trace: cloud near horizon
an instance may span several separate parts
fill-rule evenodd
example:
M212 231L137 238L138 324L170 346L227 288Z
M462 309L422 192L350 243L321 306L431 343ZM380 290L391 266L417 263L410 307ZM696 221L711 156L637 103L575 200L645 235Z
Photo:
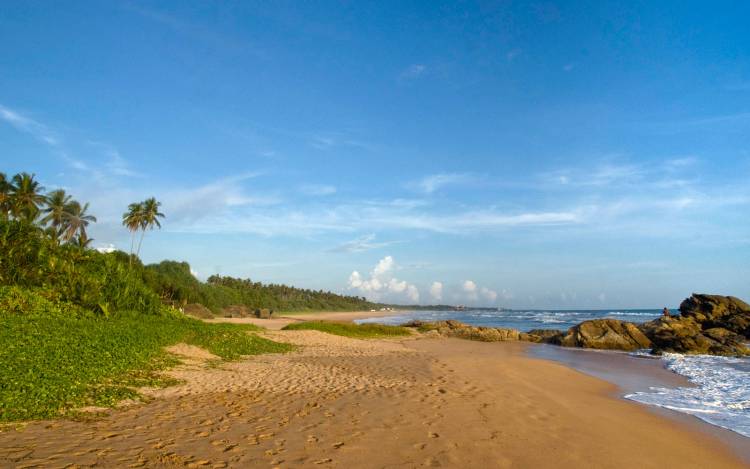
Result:
M350 274L348 284L349 289L357 290L369 299L377 301L392 301L397 302L406 299L412 303L419 303L420 297L418 288L414 285L394 277L393 272L396 268L396 263L392 256L384 256L371 271L369 278L365 278L356 270Z

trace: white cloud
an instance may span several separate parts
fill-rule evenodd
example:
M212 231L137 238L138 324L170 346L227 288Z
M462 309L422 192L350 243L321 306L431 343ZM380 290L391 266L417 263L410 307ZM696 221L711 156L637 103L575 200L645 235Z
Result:
M372 273L374 277L378 277L383 275L393 270L395 264L392 256L386 256L378 262Z
M430 295L433 299L437 301L441 301L443 296L443 285L440 281L436 281L432 283L432 284L429 291Z
M472 293L476 292L477 288L477 287L476 283L471 280L467 280L463 282L462 287L465 292Z
M59 138L45 125L19 112L0 104L0 119L11 125L18 130L29 134L46 144L55 147L60 144Z
M498 296L497 292L494 291L483 286L480 290L482 297L491 302L495 302Z
M407 290L407 296L411 302L415 303L419 303L420 296L419 292L416 286L412 285L408 285Z
M396 264L392 256L386 256L378 262L371 272L369 278L364 278L358 271L354 271L349 275L348 288L358 290L367 296L377 301L387 300L390 301L403 301L407 299L411 302L415 303L419 301L420 296L418 288L404 280L400 280L394 277L392 273L396 268Z
M343 243L340 245L328 250L328 252L347 252L351 253L362 252L392 245L396 243L395 241L387 242L375 242L376 236L374 232Z
M444 187L449 185L464 184L469 182L474 179L471 175L462 173L440 173L426 176L420 180L412 183L411 186L424 193L430 194Z
M96 247L96 251L100 252L101 253L110 253L116 251L117 249L114 244L109 243L109 244L100 245L99 247Z
M306 195L313 196L322 196L335 194L337 191L336 187L330 185L314 184L307 184L300 187L300 192Z

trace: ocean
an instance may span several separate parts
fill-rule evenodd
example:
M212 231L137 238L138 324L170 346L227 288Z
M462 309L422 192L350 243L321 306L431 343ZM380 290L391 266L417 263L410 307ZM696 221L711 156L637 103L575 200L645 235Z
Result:
M625 398L645 404L656 406L695 416L711 424L731 430L750 439L750 359L709 356L689 356L677 354L666 354L659 359L665 368L688 379L692 386L670 388L664 387L654 387L624 394ZM470 310L462 311L407 311L393 316L363 319L355 322L362 323L401 324L411 320L435 321L453 319L476 326L512 328L522 331L534 329L566 329L585 320L601 318L612 318L638 323L645 322L661 316L661 309L626 310L618 309L586 310L528 310L506 311ZM635 361L649 351L642 351L630 355Z

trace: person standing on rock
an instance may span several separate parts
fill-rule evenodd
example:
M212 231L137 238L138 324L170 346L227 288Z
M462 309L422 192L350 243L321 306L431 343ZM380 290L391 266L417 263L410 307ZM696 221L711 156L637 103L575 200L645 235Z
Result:
M667 318L671 318L671 315L669 309L666 307L664 307L662 313L663 313L663 317Z

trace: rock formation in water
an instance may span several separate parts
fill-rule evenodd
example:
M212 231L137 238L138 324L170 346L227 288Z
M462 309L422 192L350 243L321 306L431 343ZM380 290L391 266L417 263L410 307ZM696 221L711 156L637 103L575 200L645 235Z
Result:
M714 295L694 294L680 304L680 317L662 317L639 325L614 319L598 319L585 321L565 331L537 329L524 333L513 329L471 326L454 320L431 322L413 321L404 325L434 335L484 341L502 341L517 340L548 343L570 347L631 351L650 348L655 355L665 352L735 356L750 355L747 343L750 339L750 306L737 298Z
M506 341L529 340L528 334L520 332L514 329L474 326L453 320L430 322L425 322L416 320L402 325L406 327L416 328L421 332L448 337L452 337L489 342Z
M680 306L681 315L677 317L662 317L640 325L639 329L650 338L653 344L652 353L668 352L735 356L740 355L750 355L750 350L746 345L750 337L750 306L737 298L714 295L694 294L689 298L684 300Z
M554 339L554 343L568 347L577 347L599 349L634 351L634 350L651 348L651 341L638 328L635 324L614 319L596 319L585 321L570 328L564 336Z

